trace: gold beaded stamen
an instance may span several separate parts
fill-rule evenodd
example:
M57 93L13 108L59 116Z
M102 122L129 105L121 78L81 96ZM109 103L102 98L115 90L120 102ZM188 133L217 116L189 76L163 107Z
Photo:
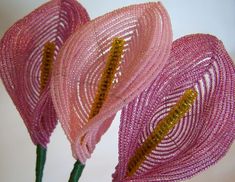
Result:
M48 82L52 69L53 62L54 60L55 44L50 42L48 42L44 45L43 54L41 68L40 83L41 87L41 91L45 88Z
M107 62L105 67L98 85L98 88L95 96L94 101L92 105L90 114L89 115L89 119L91 119L96 115L98 114L103 104L107 97L111 87L113 81L115 77L115 74L121 62L121 57L123 53L124 46L125 40L120 38L115 38L113 41L112 45Z
M107 97L113 82L116 73L118 68L121 63L121 59L123 52L124 48L125 40L120 38L114 38L107 62L106 63L103 73L102 72L101 78L98 84L98 89L97 89L93 104L92 105L91 110L89 114L89 119L91 119L98 114L105 101ZM85 137L86 133L81 137L80 142L81 146Z
M131 176L138 170L141 165L146 159L146 158L159 144L164 138L184 116L189 110L195 100L197 96L197 91L193 89L189 89L184 92L184 93L179 100L170 110L167 116L160 121L154 129L153 131L147 138L144 142L135 152L135 153L130 159L128 163L126 176L130 177Z

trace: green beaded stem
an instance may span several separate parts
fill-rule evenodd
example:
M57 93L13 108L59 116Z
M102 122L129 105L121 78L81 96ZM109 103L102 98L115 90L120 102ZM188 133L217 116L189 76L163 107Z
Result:
M42 182L43 172L44 167L46 159L46 155L47 149L46 149L43 147L39 145L37 145L36 153L37 157L36 162L36 182Z
M80 178L82 173L85 166L86 165L82 164L78 159L74 165L74 167L70 175L70 177L69 182L78 182L79 178Z

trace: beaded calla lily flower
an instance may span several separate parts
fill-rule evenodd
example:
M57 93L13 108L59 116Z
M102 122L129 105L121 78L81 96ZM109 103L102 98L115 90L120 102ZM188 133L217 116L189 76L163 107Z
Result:
M57 123L57 119L50 95L49 84L51 74L51 70L53 63L57 56L60 49L71 33L73 33L77 27L89 21L88 15L85 9L75 0L53 0L45 4L14 24L5 34L0 43L0 72L1 78L7 90L22 118L28 130L32 140L35 145L38 145L38 154L41 155L45 152L46 147L49 141L49 138Z
M133 99L150 84L154 77L159 74L168 59L172 41L171 24L167 13L163 6L159 3L147 3L126 7L106 14L91 21L75 32L66 43L59 55L59 63L55 67L52 79L52 98L60 121L67 136L71 143L74 157L84 164L86 160L91 154L101 137L110 125L116 112Z
M233 141L235 134L235 116L234 111L235 107L234 103L235 83L235 70L231 59L225 50L222 43L216 38L210 35L200 34L194 34L179 39L174 42L169 62L148 89L125 107L122 112L121 119L119 145L119 163L113 176L113 181L133 181L137 182L162 181L176 181L188 178L214 164L222 157L223 157Z

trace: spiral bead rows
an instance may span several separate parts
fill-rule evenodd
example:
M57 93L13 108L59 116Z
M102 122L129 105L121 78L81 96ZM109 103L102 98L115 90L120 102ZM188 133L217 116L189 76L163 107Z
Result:
M124 107L122 111L119 135L119 162L113 175L113 182L141 181L174 182L189 178L215 164L225 155L234 140L235 127L234 120L234 103L233 105L235 84L234 64L225 49L221 41L215 37L207 34L193 34L181 38L173 42L172 49L168 64L163 69L161 75L157 76L155 80L148 89L143 92L134 100ZM151 143L156 135L163 130L161 124L167 118L178 118L168 113L174 113L179 115L176 111L172 112L172 109L188 89L194 89L197 93L197 98L194 103L177 124L166 135L148 155L144 155L145 159L131 177L129 166L130 161L136 154L140 147L144 145L152 137ZM131 166L134 169L136 164Z
M142 163L146 158L146 156L150 154L164 138L173 128L184 116L189 110L191 106L195 100L197 96L197 92L193 89L189 89L185 91L185 92L179 100L171 109L166 117L159 122L152 132L145 141L136 151L129 161L128 165L127 176L132 176L138 169Z
M89 21L89 17L83 6L76 1L72 0L51 0L38 8L26 16L15 23L4 35L0 42L0 76L8 93L13 101L25 124L31 137L32 141L35 145L39 145L46 147L49 142L49 139L57 123L57 118L51 98L49 82L51 78L51 66L54 59L57 65L57 56L62 46L71 34L74 33L77 28Z

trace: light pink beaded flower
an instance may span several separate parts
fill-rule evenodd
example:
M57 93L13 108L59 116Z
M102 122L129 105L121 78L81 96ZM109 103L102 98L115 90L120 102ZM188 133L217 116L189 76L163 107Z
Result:
M176 181L188 178L216 163L220 158L224 156L234 139L235 133L235 116L234 111L235 107L234 103L235 97L235 68L221 41L211 35L199 34L184 37L174 41L169 62L155 79L151 86L127 106L122 110L119 141L119 162L116 168L116 172L113 176L113 181L154 182ZM187 89L197 93L196 99L187 111L183 109L190 105L189 102L180 100L180 99ZM178 119L180 119L176 125L166 133L168 127ZM180 102L174 111L169 111ZM149 154L147 150L155 145ZM182 110L186 111L185 115L181 115ZM194 98L189 95L188 99ZM151 135L154 131L155 135Z
M56 119L57 119L51 99L49 89L49 85L50 75L48 59L52 59L55 60L59 51L63 44L75 29L90 20L85 9L75 0L53 0L45 4L14 24L5 34L0 43L0 72L1 78L6 88L16 107L23 119L26 126L35 145L40 145L45 147L49 141L49 138L57 122ZM43 52L48 43L53 45L49 47L49 51ZM42 73L42 64L46 64L44 66L48 73ZM54 49L52 53L50 53L50 49ZM42 63L44 59L46 63Z
M95 19L76 31L70 38L60 52L58 62L54 70L52 80L52 98L60 121L67 136L71 143L74 157L84 163L90 156L101 137L109 127L114 117L116 112L142 92L160 72L165 64L169 56L172 40L172 36L170 20L166 11L160 3L148 3L144 4L134 5L117 10ZM120 65L116 65L116 60L120 61ZM114 75L108 76L111 71ZM109 85L111 79L112 85ZM113 71L115 66L115 73ZM111 70L109 71L109 65Z

